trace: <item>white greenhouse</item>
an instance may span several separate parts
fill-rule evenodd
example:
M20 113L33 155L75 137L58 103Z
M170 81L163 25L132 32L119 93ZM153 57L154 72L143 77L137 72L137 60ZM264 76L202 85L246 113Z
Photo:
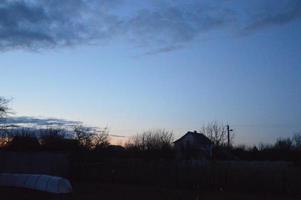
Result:
M72 192L72 187L70 183L67 179L60 177L45 175L23 174L17 174L3 173L1 174L0 175L0 186L13 187L17 187L30 189L42 191L59 194L64 194Z

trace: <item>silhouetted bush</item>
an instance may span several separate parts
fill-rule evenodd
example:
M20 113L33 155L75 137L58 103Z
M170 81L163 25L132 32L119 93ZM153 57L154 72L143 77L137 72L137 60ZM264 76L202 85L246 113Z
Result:
M41 145L43 150L54 151L74 151L79 150L80 145L78 140L65 138L67 137L65 135L66 130L62 129L43 129L45 130L40 130L39 135L40 133L40 137Z
M35 151L40 150L40 146L41 147L37 137L31 133L28 129L21 129L15 132L14 131L14 135L11 141L9 141L5 147L7 150L18 151Z
M248 148L234 147L230 149L230 152L239 159L242 160L248 160L275 161L292 161L296 163L300 163L301 161L301 152L300 148L294 145L294 144L291 140L287 139L278 139L275 143L274 145L260 144L258 148L256 146Z
M292 138L293 146L295 149L300 150L301 150L301 133L296 133Z
M12 138L10 135L8 130L6 129L0 129L0 149L6 147L10 140L11 142Z
M141 134L139 134L133 137L126 145L126 149L134 156L149 158L171 158L174 156L173 145L173 133L165 130L162 130L158 129L160 130L155 130L147 131Z
M289 138L278 138L275 144L274 143L274 148L280 150L287 151L291 150L291 149L293 146L292 140Z

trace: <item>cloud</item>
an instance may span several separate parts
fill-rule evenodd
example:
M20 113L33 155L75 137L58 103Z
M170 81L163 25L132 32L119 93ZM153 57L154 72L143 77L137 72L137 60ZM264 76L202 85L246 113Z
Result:
M77 126L82 124L82 122L78 121L74 121L62 119L52 118L40 118L25 116L20 116L18 117L9 117L3 122L2 123L7 125L11 125L29 127L67 127L65 128Z
M266 5L262 9L252 13L250 17L249 23L244 27L244 31L247 32L252 32L266 27L273 26L277 26L286 24L290 22L301 18L301 1L297 0L289 0L287 1L280 1L276 3L274 2L276 1L268 1Z
M202 33L222 27L232 20L232 11L222 8L212 7L195 2L191 4L163 4L162 6L158 6L152 9L145 9L140 11L124 23L129 37L135 42L143 46L159 46L158 52L165 52L191 41L196 38Z
M8 127L15 128L16 130L20 129L27 128L30 130L37 130L51 128L63 128L67 135L71 136L74 135L74 128L79 126L87 132L102 133L102 132L107 134L111 137L116 138L122 138L126 137L122 135L110 134L109 133L109 128L107 127L102 128L94 126L88 126L83 123L80 121L76 121L63 119L53 118L40 118L28 116L20 116L16 117L10 117L6 118L3 122L2 120L0 124Z
M110 35L110 29L114 26L115 18L103 12L98 14L94 9L94 5L98 5L96 1L91 0L89 4L83 0L66 0L62 1L58 0L53 0L49 1L45 0L5 0L0 2L0 49L2 50L19 49L32 49L34 50L46 48L51 48L61 46L70 46L85 43L89 43L98 38L108 38ZM108 1L102 1L103 3ZM104 19L105 23L102 22Z
M2 0L0 4L0 50L5 51L16 49L27 49L36 50L88 44L98 44L102 41L109 41L115 38L123 38L136 47L142 47L149 54L168 52L184 46L188 43L198 39L202 34L214 30L222 30L226 27L234 27L239 32L250 33L266 27L286 24L301 17L301 2L297 0L281 0L276 2L269 0L260 0L248 1L230 0L222 2L205 0L204 1L192 0L183 1L177 0L153 1L141 3L142 1L124 0L13 0ZM135 5L138 1L140 6Z
M149 51L144 54L145 55L153 55L162 53L166 53L176 50L180 48L183 48L183 46L181 45L177 46L168 46L152 50Z

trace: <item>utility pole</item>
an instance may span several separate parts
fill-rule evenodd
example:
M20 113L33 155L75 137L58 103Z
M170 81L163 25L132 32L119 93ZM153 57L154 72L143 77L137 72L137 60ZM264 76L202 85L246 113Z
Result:
M231 132L234 130L229 128L231 127L228 125L227 126L227 144L229 149L230 147L230 132Z

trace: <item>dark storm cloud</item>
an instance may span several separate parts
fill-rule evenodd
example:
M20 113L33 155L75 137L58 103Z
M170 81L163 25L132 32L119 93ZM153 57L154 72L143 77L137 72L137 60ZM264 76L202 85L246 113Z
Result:
M41 24L45 23L46 19L45 11L42 8L30 6L22 2L16 2L4 1L0 3L0 45L1 49L12 47L33 46L33 42L40 43L52 43L52 38L47 34L45 34L44 30L37 26L36 24Z
M277 1L265 0L258 1L256 6L251 7L249 1L242 2L237 0L230 0L221 2L215 1L205 1L191 0L183 1L175 0L171 1L167 0L163 1L149 1L149 6L139 7L133 10L129 10L127 6L135 6L132 1L118 0L4 0L0 2L0 49L3 51L13 49L31 49L36 50L40 49L85 44L93 44L102 41L107 41L113 38L122 38L134 43L134 46L144 47L149 54L168 52L183 46L190 41L195 40L203 34L213 30L221 30L226 27L235 27L235 31L249 33L268 26L285 24L301 17L301 1L297 0L281 0Z

